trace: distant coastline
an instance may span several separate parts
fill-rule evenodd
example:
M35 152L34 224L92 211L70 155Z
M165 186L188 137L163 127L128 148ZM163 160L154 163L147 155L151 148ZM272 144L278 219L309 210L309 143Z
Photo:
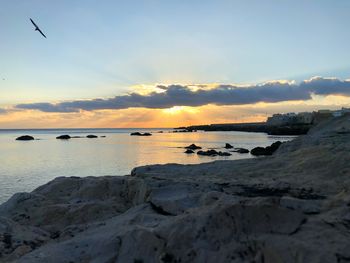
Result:
M301 135L306 134L313 125L313 124L292 125L270 126L265 122L258 122L254 123L243 123L221 124L197 125L185 127L180 127L176 129L186 130L190 132L199 130L204 131L232 131L255 132L262 132L266 133L270 135Z
M215 124L203 125L196 125L176 128L177 130L181 130L186 132L191 132L199 130L204 131L233 131L256 132L262 132L266 133L270 135L301 135L305 134L314 126L325 120L350 114L350 109L346 108L342 108L342 109L334 111L326 110L320 110L316 112L287 113L285 114L275 114L268 118L266 122L240 123Z

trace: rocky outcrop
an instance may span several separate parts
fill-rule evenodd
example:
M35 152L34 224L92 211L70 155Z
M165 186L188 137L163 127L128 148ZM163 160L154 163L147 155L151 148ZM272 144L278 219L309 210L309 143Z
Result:
M98 138L98 136L94 135L87 135L86 138Z
M72 137L69 135L61 135L57 137L56 138L56 139L67 140L71 139Z
M256 147L251 150L251 154L256 156L267 155L271 155L279 148L282 143L279 141L272 143L271 146L263 147Z
M153 134L146 132L147 133L134 132L129 135L134 136L150 136Z
M24 136L17 137L16 140L23 141L27 141L34 140L34 137L27 135L22 135Z
M349 160L350 140L350 118L346 117L322 124L307 135L281 145L273 155L267 157L234 161L218 161L196 165L185 165L173 164L136 167L128 177L60 177L38 188L31 193L18 193L0 207L0 262L175 262L312 262L347 262L350 257L349 214L350 190L350 164Z
M183 153L190 154L196 153L193 151L194 150L188 149Z

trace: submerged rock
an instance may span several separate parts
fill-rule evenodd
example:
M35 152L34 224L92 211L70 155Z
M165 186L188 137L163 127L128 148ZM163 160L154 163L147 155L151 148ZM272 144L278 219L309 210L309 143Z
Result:
M69 135L61 135L55 138L57 139L66 140L71 139L71 136Z
M193 151L194 150L188 149L183 153L189 154L193 154L195 152Z
M25 141L34 140L34 137L27 135L22 135L24 136L17 137L16 140Z
M98 138L98 136L94 135L87 135L86 138Z
M203 148L194 144L191 144L191 145L185 147L183 148L194 150L201 149Z

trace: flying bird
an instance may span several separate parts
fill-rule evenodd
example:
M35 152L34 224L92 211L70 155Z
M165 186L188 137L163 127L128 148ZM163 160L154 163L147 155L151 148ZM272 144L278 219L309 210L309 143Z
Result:
M45 34L40 30L40 29L30 17L30 20L35 27L35 31L39 31L42 36L46 38Z

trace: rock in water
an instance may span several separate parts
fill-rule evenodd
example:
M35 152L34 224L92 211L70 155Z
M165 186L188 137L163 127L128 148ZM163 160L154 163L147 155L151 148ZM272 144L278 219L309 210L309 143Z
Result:
M28 135L24 135L22 136L21 136L17 138L16 139L16 140L25 141L34 140L34 137Z
M98 136L94 135L88 135L85 137L90 138L98 138Z
M198 151L197 153L198 155L209 156L229 156L232 154L225 152L223 152L219 151L219 152L215 150L211 149L212 150L202 151Z
M249 153L249 150L244 148L237 148L235 149L231 152L235 152L243 154L245 153Z
M251 154L256 156L267 155L267 152L265 148L263 147L256 147L251 150Z
M183 153L189 154L193 154L195 152L192 150L188 149Z
M231 145L232 144L227 143L226 143L224 148L229 149L235 148Z
M231 156L231 154L227 152L223 152L219 151L218 154L220 156Z
M152 134L151 133L147 133L146 131L146 133L134 132L129 135L134 136L151 136Z
M57 139L66 140L71 139L71 136L69 135L61 135L55 138Z
M194 150L201 149L203 148L194 144L191 144L191 145L184 147L187 149Z

